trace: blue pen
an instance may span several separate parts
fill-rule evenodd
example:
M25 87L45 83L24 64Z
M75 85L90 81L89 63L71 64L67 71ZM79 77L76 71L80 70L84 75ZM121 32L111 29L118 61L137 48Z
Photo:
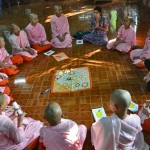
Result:
M44 94L48 92L51 88L49 88L44 91L40 93L43 94Z

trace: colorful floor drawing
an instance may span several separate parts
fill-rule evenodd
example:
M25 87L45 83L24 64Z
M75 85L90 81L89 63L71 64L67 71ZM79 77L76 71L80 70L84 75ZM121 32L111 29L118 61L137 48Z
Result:
M52 91L50 92L55 93L65 93L79 91L90 89L92 88L91 78L90 71L88 67L83 67L81 68L76 68L68 70L57 70L54 75L52 85L51 87Z

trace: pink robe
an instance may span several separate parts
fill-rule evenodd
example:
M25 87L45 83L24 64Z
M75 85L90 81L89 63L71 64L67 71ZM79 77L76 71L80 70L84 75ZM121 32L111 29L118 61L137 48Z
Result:
M40 129L43 125L44 124L39 121L37 121L31 118L24 118L23 122L23 126L18 128L17 127L17 119L16 119L13 121L8 118L4 112L2 113L4 114L0 115L0 142L0 149L7 150L21 150L23 149L29 144L36 138L40 135L39 134Z
M87 131L86 127L83 125L78 126L75 122L70 120L64 119L62 119L61 123L55 126L43 127L40 132L40 141L46 148L46 150L82 150L83 145L86 137Z
M72 47L72 40L69 29L69 25L68 20L66 16L62 15L59 17L58 17L55 15L53 15L51 19L51 23L52 37L53 39L51 41L51 45L52 45L57 48L61 48ZM67 33L67 34L64 41L62 42L60 42L56 36L62 36L66 31Z
M136 115L129 115L126 119L122 120L121 120L116 116L118 115L113 114L112 116L108 117L104 117L97 122L93 123L91 130L92 142L95 148L95 150L149 150L149 147L144 141L143 133L141 131L142 129L140 123L140 118Z
M7 55L8 57L9 55L5 48L0 48L0 62L2 62L6 59ZM4 64L13 64L11 60L10 59ZM0 69L1 69L1 68L0 67Z
M0 86L0 92L4 93L5 89L5 86Z
M126 53L130 50L132 46L136 45L136 34L132 26L131 25L129 29L125 29L124 25L123 25L119 28L118 32L117 37L118 38L125 41L127 43L121 43L117 45L115 49L122 52L126 52ZM113 39L113 40L108 41L107 46L108 49L111 49L112 48L114 43L116 40L117 39Z
M0 86L0 92L2 92L3 93L5 89L5 86ZM0 73L0 75L6 77L4 78L8 79L8 76L4 73ZM3 81L2 77L1 79L0 77L0 82ZM8 96L7 99L10 99ZM0 52L1 52L1 51L0 50ZM0 56L1 56L1 55L0 54ZM6 94L5 93L5 95L6 95Z
M150 59L150 37L147 37L145 43L145 45L143 49L138 49L131 51L130 56L130 57L133 62L133 64L137 64L142 61L146 59ZM139 57L139 59L134 59L134 57Z
M7 106L9 104L11 100L9 96L5 94L4 94L7 102Z
M28 36L28 37L30 44L38 43L43 42L44 42L45 46L47 44L49 44L51 43L47 41L46 33L44 28L42 24L38 23L36 24L38 25L34 26L30 23L26 28L25 30Z
M24 31L20 31L20 32L19 36L17 36L14 34L11 35L9 39L10 43L11 43L12 49L13 50L12 53L15 54L19 54L23 56L26 56L31 58L35 58L37 55L37 53L33 55L32 55L29 53L25 51L22 50L26 48L26 47L30 47L29 41L28 40L27 35Z

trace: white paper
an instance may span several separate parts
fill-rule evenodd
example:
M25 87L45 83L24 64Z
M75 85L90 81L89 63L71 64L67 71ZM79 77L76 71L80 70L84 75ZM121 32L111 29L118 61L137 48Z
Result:
M64 53L63 52L59 53L52 56L57 60L55 61L59 61L57 62L70 58Z
M61 60L63 60L65 58L61 56L55 56Z
M76 40L76 44L78 45L83 44L83 39L81 40Z
M13 102L12 104L15 109L19 109L19 104L18 106L17 102Z
M17 111L20 116L23 112L21 111L23 110L18 109Z
M133 112L137 112L138 110L138 104L137 104L132 101L131 102L131 103L128 109L129 110Z
M55 53L55 51L50 50L46 52L45 51L44 55L49 56Z
M103 117L106 117L106 115L105 111L103 107L100 108L92 109L92 113L96 122Z

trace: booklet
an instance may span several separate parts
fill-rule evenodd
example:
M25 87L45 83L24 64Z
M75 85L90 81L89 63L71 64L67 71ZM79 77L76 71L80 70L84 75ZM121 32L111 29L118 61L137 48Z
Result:
M128 109L129 110L132 112L137 112L138 110L138 104L137 104L132 101L131 102L131 103Z
M79 45L83 44L83 39L81 40L76 40L76 44Z
M70 58L64 53L63 52L59 53L52 56L57 60L55 61L60 61Z
M96 122L103 117L106 117L106 115L105 111L103 107L100 108L92 109L92 113L94 117L94 119Z
M44 55L49 56L55 53L55 51L49 50L50 51L44 52Z

